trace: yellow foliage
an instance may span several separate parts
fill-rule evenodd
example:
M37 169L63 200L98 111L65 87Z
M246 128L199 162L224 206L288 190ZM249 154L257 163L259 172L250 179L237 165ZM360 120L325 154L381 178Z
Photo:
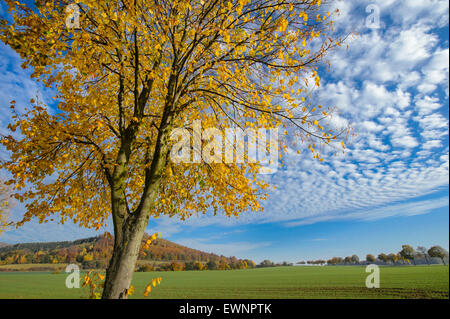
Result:
M151 280L153 281L145 287L144 296L147 297L152 290L152 287L155 287L161 283L162 279L163 278L159 277Z
M133 295L134 291L134 287L132 284L129 288L129 289L126 290L126 295L127 297Z
M88 262L88 261L92 261L94 259L93 255L89 254L87 254L83 256L83 261Z
M84 276L83 281L82 287L86 287L89 289L88 292L88 298L91 299L100 299L101 297L101 290L103 289L105 276L99 273L94 271L90 271L89 273Z

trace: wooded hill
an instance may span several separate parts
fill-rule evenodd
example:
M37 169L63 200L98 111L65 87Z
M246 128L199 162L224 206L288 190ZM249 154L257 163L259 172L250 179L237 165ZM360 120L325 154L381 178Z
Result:
M111 257L113 245L113 237L106 233L100 236L72 241L29 243L23 243L5 246L0 248L0 265L15 264L48 264L79 263L85 268L106 268L108 260ZM205 252L180 245L165 239L159 238L155 240L145 250L144 243L150 236L145 234L139 255L139 265L151 264L152 266L169 264L175 262L181 265L185 265L189 263L202 263L213 262L218 265L220 264L229 265L241 265L245 262L234 257L227 257ZM245 264L251 261L246 260Z

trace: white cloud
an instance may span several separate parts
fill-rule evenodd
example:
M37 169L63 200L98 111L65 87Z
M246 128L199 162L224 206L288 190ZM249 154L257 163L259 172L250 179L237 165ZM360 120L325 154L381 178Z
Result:
M377 0L376 3L381 6L381 11L386 15L390 15L393 20L401 24L401 26L406 27L419 21L423 24L432 25L440 27L447 25L449 20L448 7L448 1L446 0Z
M310 224L332 220L358 220L371 221L389 217L408 216L412 216L426 214L430 213L432 210L449 206L449 197L444 197L433 200L425 200L423 201L400 204L392 204L388 206L367 210L362 210L350 213L340 214L336 216L324 215L326 216L319 216L299 221L295 221L286 223L287 226L291 227Z
M425 96L424 97L420 97L416 100L415 105L417 111L420 115L424 115L429 114L435 111L440 109L442 106L441 102L440 102L439 98L435 97Z
M411 136L405 135L407 136L402 136L394 137L392 140L392 144L395 146L407 148L414 148L418 146L419 144L415 138Z
M438 36L429 33L427 28L420 24L416 24L410 28L400 31L400 33L389 46L389 51L387 55L388 58L392 59L392 62L399 66L412 67L423 61L431 56L431 49L438 41Z
M423 83L420 84L418 88L421 93L428 94L432 92L436 89L438 85L445 85L448 91L449 71L449 48L446 49L440 49L433 53L433 57L426 66L422 67L422 72L424 75Z

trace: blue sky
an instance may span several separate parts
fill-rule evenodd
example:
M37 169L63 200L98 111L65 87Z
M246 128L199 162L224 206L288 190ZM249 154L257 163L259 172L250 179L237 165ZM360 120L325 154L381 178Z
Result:
M331 63L331 71L321 74L322 87L314 93L316 101L322 105L336 106L339 112L334 115L332 121L337 125L351 124L357 134L352 140L346 153L335 157L325 152L326 161L322 163L307 157L290 153L285 160L286 165L275 174L266 177L276 188L268 201L264 203L265 212L243 214L239 220L206 215L192 218L186 222L168 219L151 220L148 232L160 231L164 237L191 247L221 254L252 258L256 261L265 259L294 261L357 254L363 257L368 253L397 252L403 244L430 246L438 244L448 249L449 243L449 153L448 132L449 110L448 64L449 50L448 1L392 0L374 1L335 1L330 9L339 8L340 14L336 21L337 32L343 33L358 32L348 43L349 49L343 48L335 51L328 57ZM11 50L0 43L0 132L5 133L9 118L9 101L15 99L19 108L38 95L44 103L51 100L52 92L29 79L29 71L20 69L20 58ZM32 222L20 229L7 232L0 237L1 242L19 242L75 239L95 234L75 225L39 224ZM366 21L369 14L365 11L369 4L376 4L380 14L380 29L367 28ZM19 204L12 213L16 218L24 212ZM0 14L4 15L4 5L0 4ZM8 154L1 152L4 159Z

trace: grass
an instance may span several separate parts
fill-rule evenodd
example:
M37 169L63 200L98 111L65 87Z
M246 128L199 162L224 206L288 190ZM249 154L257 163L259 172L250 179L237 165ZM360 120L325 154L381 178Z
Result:
M161 285L154 288L149 298L180 299L203 299L220 298L227 299L246 298L250 299L281 298L285 299L292 298L298 299L309 298L352 298L356 299L399 298L449 298L449 266L435 266L381 267L380 275L381 289L368 289L364 286L367 274L364 267L287 267L229 271L177 272L161 272L135 273L133 283L135 290L134 298L142 298L145 286L154 278L159 277L163 278ZM86 289L66 289L65 284L66 274L34 273L19 272L5 273L0 273L0 298L84 298L87 293Z

